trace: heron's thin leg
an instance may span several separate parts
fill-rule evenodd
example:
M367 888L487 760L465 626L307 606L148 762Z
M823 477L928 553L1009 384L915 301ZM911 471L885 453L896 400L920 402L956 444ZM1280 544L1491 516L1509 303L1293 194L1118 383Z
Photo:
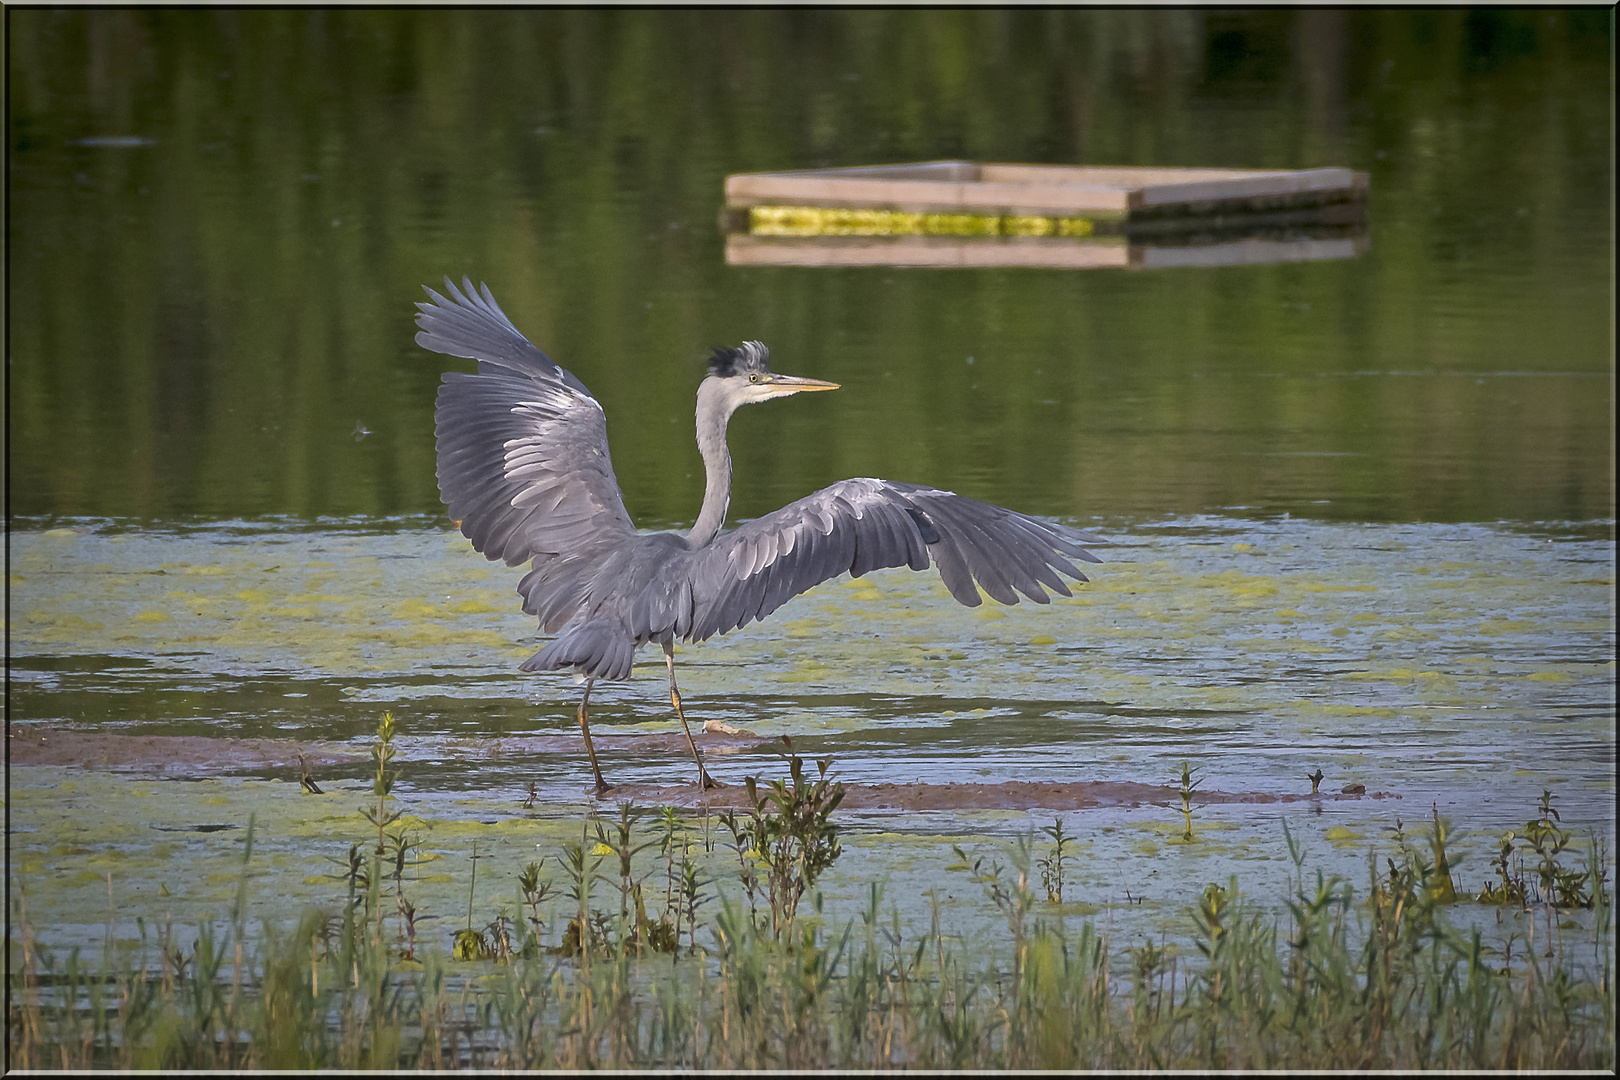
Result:
M597 761L588 726L587 718L589 697L594 684L594 679L587 679L585 691L579 706L577 716L596 780L596 789L599 794L607 792L611 788L605 782Z
M700 789L708 789L722 786L707 774L700 752L696 746L682 708L682 701L676 684L673 660L673 642L667 642L663 645L670 682L670 693L672 704L683 726L687 740L699 769L700 779Z

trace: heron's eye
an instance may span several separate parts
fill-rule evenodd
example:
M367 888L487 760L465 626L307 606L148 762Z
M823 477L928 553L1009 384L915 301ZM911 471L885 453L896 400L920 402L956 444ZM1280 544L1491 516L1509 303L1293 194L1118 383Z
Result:
M759 375L756 373L754 373L749 375L749 381L752 383L757 383L759 380Z

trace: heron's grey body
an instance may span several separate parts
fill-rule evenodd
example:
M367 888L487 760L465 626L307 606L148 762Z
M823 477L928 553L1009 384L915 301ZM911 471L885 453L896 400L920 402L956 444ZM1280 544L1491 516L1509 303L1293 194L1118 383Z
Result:
M927 486L864 478L841 481L728 532L722 531L729 502L731 464L724 437L729 417L740 405L807 390L833 389L836 385L772 373L763 344L716 351L698 394L696 430L706 472L705 501L689 533L637 533L624 506L609 455L604 412L582 383L527 340L500 310L488 288L459 290L447 279L449 299L428 288L432 303L419 303L417 343L427 349L478 361L477 373L445 373L436 408L439 487L452 519L485 557L531 568L518 585L525 611L538 617L541 630L558 636L521 666L527 671L572 668L589 680L626 678L641 644L659 642L670 665L672 699L680 712L671 659L673 641L700 641L765 617L789 599L839 574L902 566L925 571L932 559L953 596L967 606L979 605L978 587L1005 604L1018 603L1018 593L1047 604L1046 589L1070 596L1059 573L1087 581L1068 558L1099 562L1085 547L1100 540L1069 528ZM590 744L583 703L579 720Z

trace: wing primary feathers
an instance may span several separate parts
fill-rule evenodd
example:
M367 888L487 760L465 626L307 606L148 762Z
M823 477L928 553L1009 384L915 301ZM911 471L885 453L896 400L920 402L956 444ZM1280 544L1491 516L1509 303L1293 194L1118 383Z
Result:
M765 617L787 600L843 572L858 576L879 568L904 566L923 571L933 561L952 596L969 607L981 604L980 590L1006 605L1019 603L1020 595L1040 604L1049 602L1048 592L1072 596L1061 575L1086 580L1065 556L1077 552L1094 559L1081 545L1097 541L1071 529L947 492L913 485L865 479L841 482L725 534L692 553L693 636L707 637Z
M468 278L461 289L446 278L447 296L427 288L432 303L419 303L417 342L425 348L478 361L477 373L449 372L443 378L435 411L440 494L461 530L486 557L515 566L545 554L582 551L606 542L623 542L635 534L610 462L603 411L582 383L527 340L506 317L486 285L476 290Z

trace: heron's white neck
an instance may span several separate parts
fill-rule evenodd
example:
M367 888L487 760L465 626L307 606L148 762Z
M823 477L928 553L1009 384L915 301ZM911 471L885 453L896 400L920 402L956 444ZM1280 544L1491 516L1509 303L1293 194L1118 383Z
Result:
M704 547L721 532L729 507L731 476L731 461L726 442L726 429L730 416L741 403L728 400L721 383L715 379L705 379L698 392L696 413L698 446L705 466L706 479L704 500L698 517L685 539L694 547Z

